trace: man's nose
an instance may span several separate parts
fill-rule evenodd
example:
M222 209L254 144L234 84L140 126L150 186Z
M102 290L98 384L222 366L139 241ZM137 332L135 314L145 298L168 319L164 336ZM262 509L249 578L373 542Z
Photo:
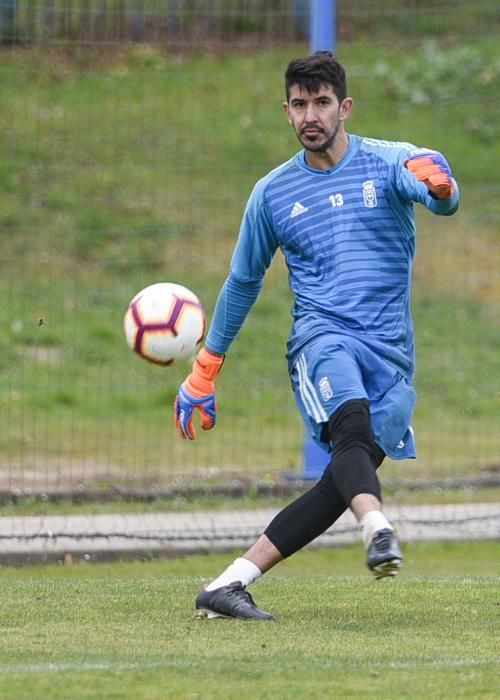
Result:
M306 108L305 119L306 122L309 123L317 121L317 117L316 108L314 104L308 104Z

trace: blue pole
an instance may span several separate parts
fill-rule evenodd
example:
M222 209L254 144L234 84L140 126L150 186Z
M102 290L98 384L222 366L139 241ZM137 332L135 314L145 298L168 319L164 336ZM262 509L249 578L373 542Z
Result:
M321 50L329 50L335 53L336 45L336 0L310 0L310 47L311 53ZM304 470L301 478L307 480L315 480L320 478L329 462L330 455L325 451L307 435L303 453Z
M335 53L336 45L336 0L310 0L310 45L311 53L321 50L329 50Z

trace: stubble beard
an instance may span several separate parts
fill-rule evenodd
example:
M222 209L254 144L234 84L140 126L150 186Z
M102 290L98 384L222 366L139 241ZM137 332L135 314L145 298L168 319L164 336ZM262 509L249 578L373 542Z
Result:
M304 142L299 134L297 134L299 140L304 149L312 153L327 152L331 147L334 143L339 129L340 124L337 124L335 128L328 138L323 143L316 146L312 145L308 145Z

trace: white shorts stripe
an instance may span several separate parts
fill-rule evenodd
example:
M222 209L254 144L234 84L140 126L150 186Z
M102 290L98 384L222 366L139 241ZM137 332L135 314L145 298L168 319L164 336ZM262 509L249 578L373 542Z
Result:
M308 413L317 423L328 422L328 415L323 407L314 387L307 373L307 362L303 353L298 360L296 366L299 378L299 390L301 398Z

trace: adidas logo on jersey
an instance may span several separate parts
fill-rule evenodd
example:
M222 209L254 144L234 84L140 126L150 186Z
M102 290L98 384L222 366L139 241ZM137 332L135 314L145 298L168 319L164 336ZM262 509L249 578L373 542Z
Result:
M308 208L303 205L299 202L295 202L294 206L293 206L290 214L290 218L294 218L308 211Z

